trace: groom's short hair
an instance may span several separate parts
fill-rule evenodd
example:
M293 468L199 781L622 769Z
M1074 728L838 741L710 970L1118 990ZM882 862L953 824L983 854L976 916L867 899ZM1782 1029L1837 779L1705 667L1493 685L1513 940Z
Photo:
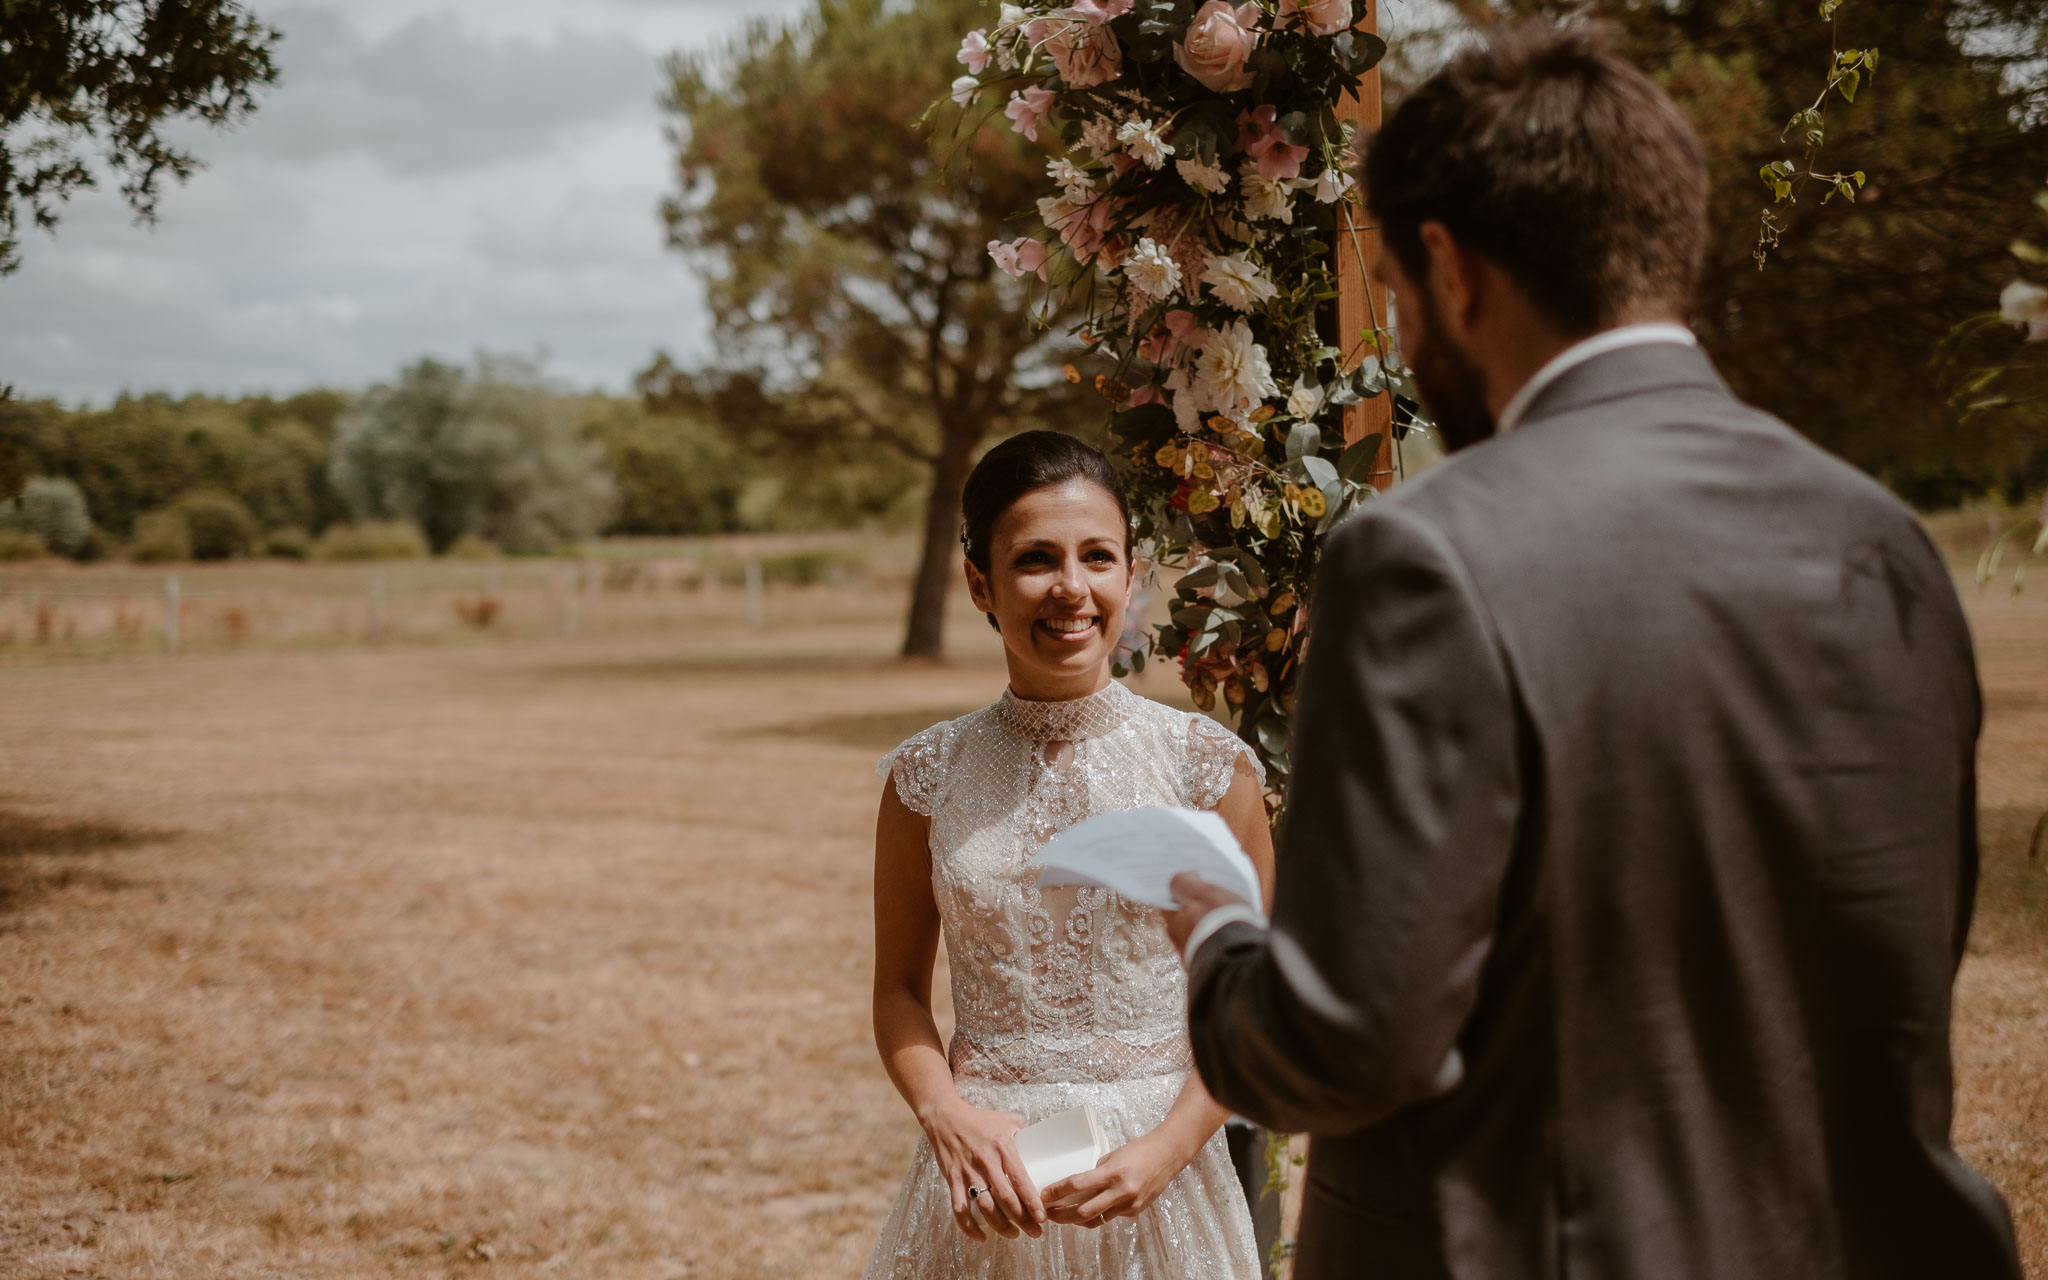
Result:
M1368 146L1361 176L1368 205L1405 274L1418 282L1427 278L1427 259L1418 230L1425 221L1438 220L1463 245L1497 263L1568 335L1584 335L1646 310L1686 312L1704 255L1709 187L1702 148L1688 120L1650 78L1620 53L1608 28L1585 24L1558 27L1539 20L1495 34L1460 52L1408 94Z

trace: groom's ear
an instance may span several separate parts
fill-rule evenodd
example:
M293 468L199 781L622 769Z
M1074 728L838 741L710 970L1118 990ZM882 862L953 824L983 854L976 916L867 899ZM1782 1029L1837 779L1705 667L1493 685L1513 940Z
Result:
M1476 310L1479 299L1479 284L1469 250L1462 246L1441 221L1427 220L1420 224L1417 234L1426 255L1428 274L1426 285L1439 323L1448 330L1448 335L1463 345L1469 338L1476 320Z

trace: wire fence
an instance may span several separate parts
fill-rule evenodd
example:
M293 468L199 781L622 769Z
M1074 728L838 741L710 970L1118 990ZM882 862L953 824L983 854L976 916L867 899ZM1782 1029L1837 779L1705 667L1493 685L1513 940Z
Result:
M744 557L454 563L439 561L296 565L276 562L180 567L157 573L130 566L0 574L0 655L50 653L85 655L156 651L173 654L256 645L285 648L484 637L566 637L680 625L767 629L779 617L775 602L797 590L815 596L871 595L884 583L858 556L806 553ZM815 600L803 612L817 616Z

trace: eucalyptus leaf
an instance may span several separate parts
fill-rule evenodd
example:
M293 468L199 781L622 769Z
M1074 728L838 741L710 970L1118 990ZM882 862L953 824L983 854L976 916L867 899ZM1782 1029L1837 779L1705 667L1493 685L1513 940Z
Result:
M1289 461L1296 461L1320 447L1321 437L1320 430L1312 423L1297 423L1289 432L1286 443L1286 455Z
M1376 432L1368 435L1345 448L1338 461L1338 473L1342 479L1356 483L1367 483L1373 467L1377 460L1384 441L1383 433Z
M1308 475L1318 489L1327 489L1337 484L1340 478L1337 468L1326 459L1315 455L1308 455L1299 460Z

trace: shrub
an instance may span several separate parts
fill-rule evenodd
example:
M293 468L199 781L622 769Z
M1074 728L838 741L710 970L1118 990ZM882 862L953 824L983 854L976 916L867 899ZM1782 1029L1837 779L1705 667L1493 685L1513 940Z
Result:
M616 490L602 446L584 437L582 403L546 382L532 362L481 356L474 374L429 360L404 369L396 386L374 387L339 421L328 475L336 489L360 518L409 518L421 525L435 549L446 549L465 531L476 531L516 554L544 553L603 530L616 508Z
M490 539L474 531L465 531L456 538L442 554L447 558L476 560L495 559L503 555L501 548Z
M46 549L40 538L32 532L23 529L0 526L0 561L12 561L32 559L42 555Z
M76 557L85 549L93 528L85 498L76 483L68 479L39 476L27 481L17 505L22 526L36 534L47 548L62 555Z
M120 550L120 544L106 530L93 526L84 544L73 558L84 563L104 561L113 558Z
M193 558L201 560L230 559L247 553L255 539L256 523L246 505L229 493L204 490L183 495L170 508L186 525Z
M427 540L417 525L408 520L385 521L367 521L329 526L312 549L313 558L321 560L342 560L413 559L428 556Z
M264 535L262 550L263 554L271 557L303 561L307 559L312 549L312 539L305 530L295 527L285 527L271 530Z
M161 510L140 515L135 522L135 536L131 549L131 556L137 563L155 563L184 561L192 558L192 541L185 522L174 510Z

